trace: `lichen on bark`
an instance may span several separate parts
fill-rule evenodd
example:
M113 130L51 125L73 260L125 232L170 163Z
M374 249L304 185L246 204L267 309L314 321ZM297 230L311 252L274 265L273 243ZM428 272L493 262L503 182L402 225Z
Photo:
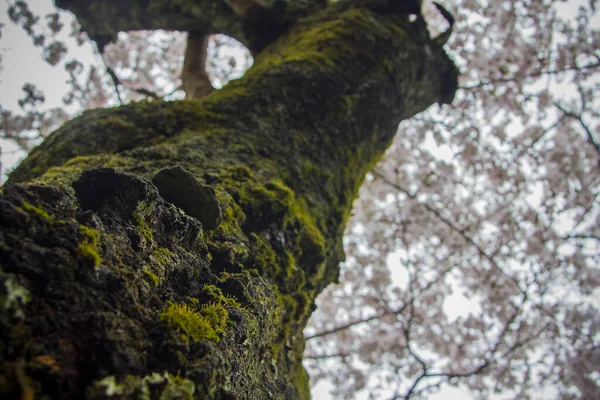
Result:
M342 236L357 190L369 168L381 157L396 131L397 124L447 95L448 79L456 80L455 68L446 55L401 13L381 12L381 2L356 1L338 3L295 24L256 57L254 66L240 79L198 101L140 102L114 109L89 111L51 135L12 175L0 198L0 279L4 284L4 299L10 298L9 287L28 294L28 300L3 307L0 391L17 396L32 392L53 397L109 397L108 388L121 392L125 398L135 398L142 392L161 394L170 386L177 395L207 399L308 399L308 377L301 363L304 341L302 333L320 290L337 279L339 263L343 260ZM203 212L188 214L197 207L163 196L151 180L159 171L178 167L198 181L198 187L211 186L222 214L222 223L207 227Z

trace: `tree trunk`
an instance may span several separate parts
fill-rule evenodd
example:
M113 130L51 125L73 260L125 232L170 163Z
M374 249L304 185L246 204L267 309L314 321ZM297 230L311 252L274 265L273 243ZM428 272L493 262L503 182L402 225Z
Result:
M302 332L322 288L337 279L339 262L343 260L342 235L355 197L366 172L380 158L396 132L399 121L420 112L436 101L450 101L456 86L456 70L442 49L427 37L420 24L410 24L407 15L382 8L382 2L337 3L287 28L286 32L257 55L253 66L242 78L200 100L140 102L117 108L88 111L53 134L12 174L0 197L0 251L2 363L0 391L12 398L109 398L309 399L308 377L301 363L304 344Z

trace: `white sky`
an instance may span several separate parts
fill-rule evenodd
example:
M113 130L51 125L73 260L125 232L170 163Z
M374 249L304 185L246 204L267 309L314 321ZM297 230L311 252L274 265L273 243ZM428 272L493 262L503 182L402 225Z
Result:
M23 29L13 24L7 16L8 1L1 1L0 6L0 24L4 24L1 30L0 49L2 56L2 70L0 70L0 104L5 108L19 112L18 99L22 97L23 93L21 89L25 82L31 82L44 92L45 98L44 108L50 108L62 106L62 96L66 93L68 75L64 70L64 61L53 67L43 61L40 48L35 48L30 37L26 35ZM70 31L71 20L65 12L61 16L61 21L65 24L59 38L64 38L69 47L69 51L65 60L78 59L86 64L94 61L94 56L91 44L87 43L80 47L76 46L74 40L66 40ZM2 175L11 170L16 163L26 155L9 141L0 140L2 169ZM55 9L51 0L28 0L31 9L41 16L54 12ZM5 180L0 178L0 182Z

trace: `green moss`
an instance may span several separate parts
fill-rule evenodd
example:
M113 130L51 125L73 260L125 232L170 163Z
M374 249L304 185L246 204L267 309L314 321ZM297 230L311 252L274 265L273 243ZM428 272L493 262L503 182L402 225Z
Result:
M232 179L242 182L249 180L252 176L252 171L247 166L241 165L239 165L234 167L229 170Z
M260 229L273 223L281 225L283 231L291 233L297 240L296 245L289 246L294 250L293 259L289 253L281 256L274 262L272 251L269 245L257 236L253 238L259 252L255 256L258 268L265 268L269 271L268 265L273 265L277 273L284 271L288 275L293 272L297 264L305 268L313 281L320 279L324 270L325 252L326 243L322 233L317 227L308 211L308 207L302 199L297 199L292 190L280 180L273 180L262 186L244 186L241 196L241 200L247 213L247 218L255 229ZM284 269L279 268L283 265Z
M148 282L154 286L157 287L160 283L160 277L153 272L152 271L148 266L144 266L143 271Z
M325 241L323 236L319 230L312 224L304 224L299 235L299 244L302 252L301 256L302 264L312 268L307 272L310 274L313 281L321 279L324 268L325 254Z
M111 131L120 130L135 130L136 128L135 124L125 120L121 117L116 115L110 115L104 119L99 120L95 121L94 125L98 125L99 128L106 129Z
M306 370L301 362L297 362L293 364L292 375L292 381L295 387L299 391L298 398L301 399L311 399L310 391L309 376ZM301 360L301 353L300 358Z
M164 331L146 337L150 343L132 347L120 340L131 361L128 371L137 369L139 350L149 349L171 371L184 371L198 383L197 398L227 397L223 384L240 398L266 398L279 395L291 398L309 398L307 375L301 365L302 332L317 293L337 276L337 265L342 258L341 235L352 202L370 160L384 148L380 139L396 128L390 108L397 108L391 91L403 97L405 85L394 82L396 75L412 76L410 63L398 73L396 59L379 50L395 44L377 31L391 16L365 14L361 9L314 16L291 27L281 39L259 55L247 77L202 100L159 104L144 102L94 114L97 121L72 124L60 134L85 131L80 141L74 137L38 153L47 159L34 167L40 171L73 155L117 150L121 156L101 163L108 166L116 161L120 170L148 180L156 170L180 164L201 181L214 187L225 220L216 231L200 231L200 238L194 236L200 226L164 207L163 201L138 203L135 212L122 230L103 214L102 247L105 264L126 280L126 289L105 294L111 298L135 306L120 309L136 326L153 327L159 322ZM102 386L114 398L144 398L142 394L151 391L150 399L167 398L153 387L170 380L161 375L145 377L108 377ZM100 164L101 156L77 156L44 176L68 184L80 170ZM243 369L247 378L239 383L226 381L233 368ZM156 310L159 299L173 299L176 303L161 304L156 312L138 312L142 306ZM133 237L134 253L126 238L136 231L144 238ZM403 44L395 53L412 54ZM181 346L199 340L208 341L196 346ZM158 0L172 10L171 0ZM128 385L135 387L131 395L123 388ZM378 82L382 75L386 81L384 87ZM326 254L328 268L324 273Z
M38 207L34 206L29 203L25 202L23 202L20 207L17 207L19 210L26 213L35 214L39 216L45 220L51 223L54 223L55 221L54 217L44 210Z
M166 380L166 384L161 394L160 400L183 399L193 399L193 395L195 391L195 386L194 382L188 379L181 377L178 375L175 376L167 373L164 376Z
M263 186L257 185L245 185L241 194L241 199L251 224L259 229L269 224L276 223L283 225L285 219L292 211L293 206L291 202L294 194L288 188L275 182L271 182Z
M83 236L82 240L78 246L79 251L85 258L90 259L95 267L99 266L102 260L102 258L99 252L100 232L94 229L88 227L84 225L79 225L79 233Z
M221 304L224 304L236 308L243 310L245 309L234 297L223 294L220 288L219 288L214 285L204 285L203 290L205 293L212 297L213 300Z
M12 310L14 316L21 319L25 317L24 312L21 307L28 303L31 299L29 290L10 278L4 281L5 295L0 296L0 303L5 311Z
M166 372L162 374L157 373L153 373L143 377L128 375L120 382L112 375L94 382L93 387L101 390L103 396L125 398L134 398L142 400L161 399L159 400L186 399L191 400L195 391L195 385L191 380Z
M244 221L246 217L240 207L232 201L228 201L227 203L223 202L220 204L228 204L224 207L222 215L224 219L216 232L231 238L238 236L240 232L240 228Z
M211 325L214 329L217 334L221 334L224 332L224 328L226 327L229 315L228 310L223 306L219 304L212 303L201 306L200 312L204 317L210 321Z
M285 254L285 261L283 264L285 267L285 273L286 271L285 277L288 279L295 275L298 271L297 270L296 260L294 256L291 251L286 251ZM302 287L298 287L299 290Z
M172 330L177 332L182 340L187 343L190 341L195 342L207 340L220 341L219 333L222 333L225 327L228 315L227 310L223 307L217 312L216 308L210 308L208 311L208 317L202 310L198 312L188 305L184 303L170 303L168 307L160 314L159 318L164 323ZM220 317L225 312L224 319Z
M248 89L247 85L240 84L236 81L232 81L226 86L227 90L215 90L208 95L202 100L209 106L206 108L210 109L210 103L227 101L229 99L235 99L237 100L241 97L247 97L252 93Z
M254 233L250 233L249 237L252 249L251 253L253 258L253 267L257 268L260 273L267 277L274 277L280 274L283 265L278 261L278 257L277 255L267 241L260 236Z
M372 21L366 13L359 9L348 9L341 13L337 18L317 24L304 29L299 35L288 35L282 40L278 41L277 45L262 52L256 59L252 69L247 72L251 73L259 73L266 69L272 70L281 64L296 63L309 63L314 67L316 66L323 70L336 68L337 64L335 58L342 51L348 53L352 51L347 45L346 37L353 34L354 29L368 30Z
M54 166L56 161L60 160L60 157L44 160L52 164L48 165L41 163L37 166L35 157L30 161L31 156L27 158L25 163L16 170L14 175L11 175L11 179L14 177L17 182L31 177L32 183L53 186L59 185L68 187L69 192L71 189L70 184L80 175L83 170L99 166L110 167L118 167L123 168L134 163L136 160L118 155L108 154L101 154L99 155L77 156L66 159L64 163L60 166ZM37 147L34 152L38 151ZM51 153L54 155L58 153Z
M152 205L148 204L144 202L139 202L133 215L134 222L138 231L148 244L152 243L153 239L153 232L149 225L148 225L146 221L146 217L151 213L152 209Z
M153 250L153 256L154 260L158 263L159 266L163 267L169 262L170 256L173 254L169 249L162 247L158 248Z
M233 274L226 271L223 271L220 276L217 278L220 283L222 283L232 278L232 277L237 275L238 274Z

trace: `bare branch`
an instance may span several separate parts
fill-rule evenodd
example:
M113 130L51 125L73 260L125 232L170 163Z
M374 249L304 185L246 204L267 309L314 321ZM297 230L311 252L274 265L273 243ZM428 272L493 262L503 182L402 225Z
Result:
M418 201L419 204L438 218L442 222L451 229L460 235L466 241L474 247L480 255L488 261L494 269L495 269L508 280L523 294L526 292L520 287L519 281L515 278L507 274L497 263L492 256L486 252L468 235L467 235L465 230L455 225L454 223L443 217L439 211L428 204ZM384 183L405 194L412 199L416 200L416 196L400 186L391 181L380 172L374 169L372 173L381 179Z
M330 335L350 328L359 325L370 322L370 321L377 320L389 315L397 315L402 313L406 307L404 304L403 306L393 311L386 311L380 314L369 317L362 319L358 319L331 329L306 336L305 339L309 340Z
M347 352L343 353L330 354L314 355L305 355L303 358L306 360L318 360L336 358L345 358L351 355L353 353L351 352Z
M596 152L600 155L600 144L596 140L591 130L583 120L582 114L577 114L573 112L568 110L561 105L557 102L553 102L554 106L557 108L566 116L577 121L581 127L582 127L586 134L588 142L595 148Z
M183 90L186 92L186 98L198 99L205 96L214 90L210 81L210 79L206 70L207 60L208 42L210 35L201 33L194 33L190 32L188 35L183 68L181 77Z
M543 76L560 74L560 73L600 68L600 62L582 66L576 66L560 69L539 71L539 72L529 74L523 77L510 77L506 76L497 78L483 79L478 83L473 85L467 86L459 86L458 90L459 89L468 90L478 89L491 84L515 82L532 78L537 78Z

